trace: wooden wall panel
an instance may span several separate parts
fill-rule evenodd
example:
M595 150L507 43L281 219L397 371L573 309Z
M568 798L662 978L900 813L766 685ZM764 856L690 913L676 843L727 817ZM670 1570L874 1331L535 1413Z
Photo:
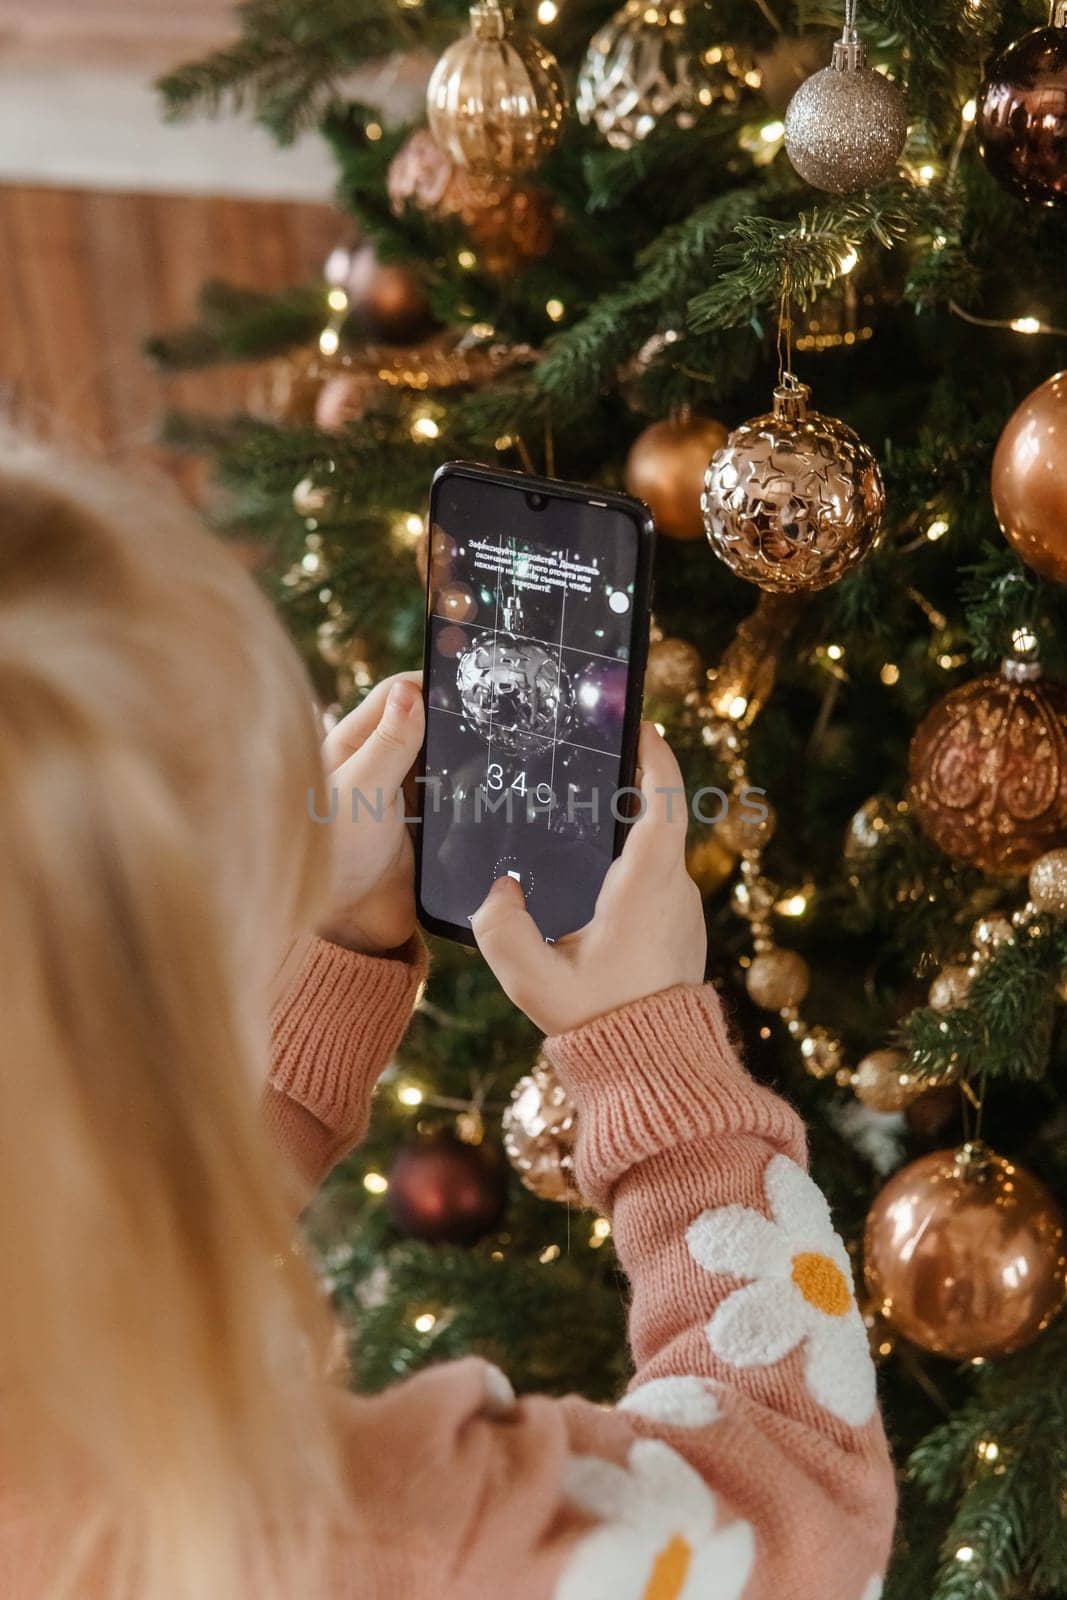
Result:
M198 287L210 276L268 290L312 279L346 224L326 206L196 196L130 195L44 187L0 187L0 387L16 415L50 419L57 427L120 458L161 459L154 443L161 413L168 404L223 412L242 404L254 376L245 368L222 368L165 381L147 367L140 348L148 333L177 326L192 318ZM170 464L191 492L200 481L185 466Z

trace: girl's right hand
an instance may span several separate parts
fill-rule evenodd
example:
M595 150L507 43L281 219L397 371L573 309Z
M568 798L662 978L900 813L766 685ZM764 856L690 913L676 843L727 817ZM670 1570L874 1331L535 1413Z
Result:
M638 758L644 813L631 827L622 852L605 877L590 923L552 945L545 943L526 907L521 886L510 877L499 878L470 923L479 948L511 1000L547 1035L561 1034L622 1006L678 984L704 981L706 936L700 892L685 868L685 846L688 810L681 773L673 753L651 723L642 724Z

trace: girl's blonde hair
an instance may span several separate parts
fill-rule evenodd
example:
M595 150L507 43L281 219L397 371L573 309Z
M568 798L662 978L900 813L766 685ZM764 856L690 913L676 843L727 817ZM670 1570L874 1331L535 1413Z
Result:
M67 463L6 436L0 482L0 1450L6 1478L25 1490L24 1554L41 1574L30 1594L158 1600L221 1600L318 1594L315 1568L342 1508L341 1473L322 1359L331 1330L314 1278L293 1247L296 1201L259 1121L267 1069L267 986L291 933L310 916L324 878L325 831L309 822L306 795L317 774L317 738L309 683L269 608L235 560L156 484L146 493L85 462Z

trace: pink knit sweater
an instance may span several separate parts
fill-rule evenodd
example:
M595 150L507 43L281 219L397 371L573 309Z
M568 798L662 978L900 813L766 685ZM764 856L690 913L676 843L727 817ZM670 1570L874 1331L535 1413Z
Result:
M636 1371L626 1396L612 1409L580 1400L516 1399L503 1373L477 1359L441 1365L375 1398L349 1399L353 1488L367 1531L343 1595L376 1600L876 1600L888 1554L896 1500L863 1323L853 1298L850 1262L832 1227L826 1202L807 1174L803 1125L786 1103L748 1078L729 1042L717 996L711 988L682 985L546 1042L579 1107L578 1177L585 1196L611 1219L618 1255L631 1284L630 1337ZM319 1178L365 1131L375 1081L403 1035L425 962L367 958L315 941L276 1011L268 1118L310 1182Z

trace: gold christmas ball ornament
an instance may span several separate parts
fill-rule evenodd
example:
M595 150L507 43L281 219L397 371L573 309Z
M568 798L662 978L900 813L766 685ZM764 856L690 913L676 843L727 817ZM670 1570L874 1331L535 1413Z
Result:
M574 1152L577 1134L575 1105L560 1082L553 1066L542 1056L530 1073L517 1082L502 1120L505 1150L511 1164L525 1187L540 1198L561 1203L580 1205L584 1203L574 1178Z
M1013 941L1015 933L1011 920L1006 916L998 914L991 914L978 919L971 928L971 941L980 958L990 958L1002 946Z
M854 813L847 827L844 846L845 861L858 862L873 855L887 839L891 830L900 822L900 814L896 803L888 796L879 794L871 797Z
M725 844L739 855L764 848L774 836L777 820L775 810L763 796L752 793L748 797L732 796L725 814L716 825L716 831Z
M528 184L514 184L502 178L478 177L457 165L427 129L415 130L394 157L387 172L387 189L394 214L400 215L409 204L437 220L459 219L479 255L481 266L492 276L505 276L548 254L556 234L556 211L551 197L544 189Z
M949 964L932 981L928 995L928 1002L931 1008L940 1012L948 1012L966 1004L970 991L972 979L969 969L962 964Z
M371 375L358 371L341 371L326 379L319 391L315 404L314 419L316 426L323 432L336 433L364 416L371 402L377 384Z
M425 333L433 321L423 286L415 272L401 264L380 261L372 245L366 243L355 247L338 246L331 253L325 265L324 276L331 287L343 290L348 297L352 311L375 337L394 343L407 343Z
M686 855L687 870L705 898L717 892L730 878L736 864L736 855L719 836L716 829L710 828L700 834L687 846Z
M624 475L627 491L645 502L653 513L659 534L681 540L700 539L704 529L701 507L702 486L709 456L725 444L729 433L722 423L710 417L688 414L651 423L635 440L627 456Z
M842 1049L840 1040L825 1027L817 1024L809 1029L800 1040L800 1051L806 1069L811 1076L820 1080L835 1076L842 1068Z
M812 592L836 582L872 549L880 532L885 494L877 461L853 430L840 421L807 409L808 387L784 383L774 390L774 411L751 420L732 432L707 467L702 505L706 532L713 551L735 574L769 591Z
M447 48L434 69L426 92L429 129L441 149L458 165L477 175L505 176L530 171L554 149L561 136L567 97L556 57L515 23L512 13L497 0L484 0L470 8L470 32Z
M907 136L907 107L900 90L882 74L866 66L866 47L849 24L834 46L831 64L807 79L794 94L785 114L785 149L794 168L803 179L817 188L840 196L870 187L892 176Z
M995 514L1005 537L1020 559L1045 578L1064 584L1067 579L1067 372L1059 372L1045 381L1023 401L1008 421L997 444L992 467L992 491Z
M315 482L311 477L306 477L297 483L292 494L293 507L299 516L306 518L316 518L324 514L329 509L332 497L330 489Z
M683 129L691 128L701 110L717 105L736 105L759 80L753 61L727 42L698 53L690 41L687 6L675 0L627 0L626 4L594 34L578 75L576 110L583 125L594 124L609 145L616 149L629 150L666 120Z
M899 1170L877 1196L868 1217L865 1238L865 1278L875 1308L902 1335L928 1351L958 1360L997 1358L1026 1346L1052 1322L1062 1308L1067 1286L1063 1215L1048 1189L1022 1168L980 1145L934 1152Z
M679 703L704 683L706 675L702 656L697 648L687 641L676 638L664 638L652 642L649 646L644 685L646 698Z
M803 957L793 951L777 948L755 955L746 973L746 989L751 999L762 1009L776 1011L800 1005L807 994L810 983L810 969Z
M999 675L985 675L949 692L928 714L915 733L909 753L909 799L917 821L928 837L953 859L993 874L1024 874L1039 857L1067 842L1067 686L1041 676L1036 664L1008 660Z
M852 1086L858 1099L870 1109L884 1113L900 1112L922 1093L925 1086L924 1081L908 1071L910 1059L905 1052L887 1047L871 1052L860 1061L853 1076Z
M1060 848L1049 852L1039 858L1031 867L1028 882L1030 900L1037 911L1059 917L1067 917L1067 848Z

